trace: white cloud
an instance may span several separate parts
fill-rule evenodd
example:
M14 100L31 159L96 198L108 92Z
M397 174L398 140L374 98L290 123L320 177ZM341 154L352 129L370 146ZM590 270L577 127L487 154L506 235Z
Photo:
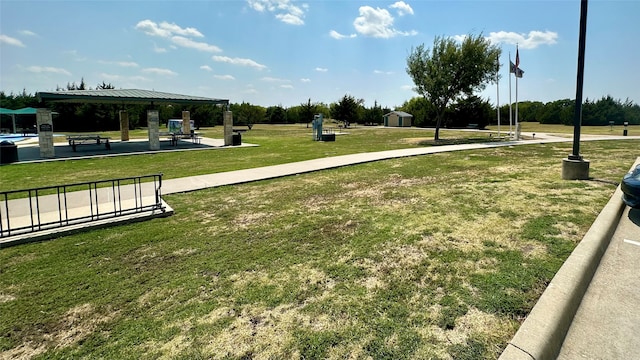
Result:
M374 74L387 75L392 75L395 74L391 71L387 71L387 72L379 70L374 70L373 72Z
M66 69L53 67L31 66L30 66L26 68L27 71L35 73L50 73L61 74L69 76L73 75L68 71Z
M409 5L402 1L399 1L389 6L389 7L397 10L399 16L403 16L407 14L412 15L414 14L414 12L410 5Z
M329 70L325 68L316 67L315 70L315 71L320 72L326 72Z
M304 21L299 17L291 14L279 14L275 17L285 23L292 25L303 25Z
M202 42L197 42L185 37L181 36L172 36L171 41L175 44L187 48L195 49L201 51L218 53L216 52L223 52L220 48L214 45L209 44Z
M140 66L138 64L134 62L122 61L104 61L100 60L99 63L104 64L110 64L119 66L124 67L136 67Z
M300 6L295 5L289 0L247 0L247 2L251 8L259 12L268 12L275 13L275 17L282 22L293 25L303 25L304 21L303 19L306 11L308 10L308 5L304 4Z
M148 35L164 38L170 40L172 44L172 49L176 45L181 47L193 49L201 51L216 53L222 51L219 47L205 42L194 41L192 37L201 38L205 36L196 29L191 27L183 28L173 23L163 22L159 24L153 21L147 19L141 21L136 24L135 28L143 32ZM154 42L154 51L157 53L163 53L167 51L165 48L159 47Z
M158 68L146 68L141 70L143 71L141 72L148 73L166 76L174 76L178 75L177 73L173 71L168 69Z
M467 35L455 35L451 37L456 41L456 42L461 43L467 38Z
M22 47L26 47L20 40L7 36L3 34L0 34L0 43L2 43L14 46Z
M340 40L346 38L354 38L358 36L356 34L346 35L341 34L334 30L331 30L329 34L332 38Z
M186 36L200 37L204 37L205 36L196 29L190 27L186 28L182 28L174 23L169 24L168 22L163 22L160 24L160 28L165 29L169 31L173 34L181 35Z
M182 28L174 23L170 24L165 22L158 24L153 21L147 19L141 21L136 24L135 28L142 31L148 35L161 37L168 38L175 35L191 36L196 37L204 37L197 29L188 27L189 28Z
M300 81L306 83L311 82L311 79L305 78L301 78Z
M353 24L357 32L363 35L378 38L391 38L399 35L403 36L416 35L417 31L404 32L393 28L394 18L386 9L375 8L375 9L369 6L363 6L359 8L360 16L355 19Z
M289 89L294 89L293 85L289 84L283 84L279 86L282 88Z
M414 86L412 85L405 85L401 86L401 89L404 90L413 90L414 88Z
M201 67L200 65L200 69L207 71L210 71L208 72L212 71L212 68L210 66L206 65L202 65Z
M224 56L213 56L212 59L217 62L222 62L231 64L236 65L253 67L258 69L260 70L265 69L268 67L266 66L258 63L253 60L244 58L232 58Z
M235 80L235 78L231 75L214 75L214 78L221 80Z
M39 36L36 33L29 30L21 30L19 33L26 36Z
M135 62L119 61L120 62L116 62L116 64L122 67L136 67L140 66L136 63Z
M527 49L533 49L541 45L551 45L557 43L558 34L556 32L548 31L531 31L527 34L523 34L512 32L501 31L497 32L491 32L487 38L493 43L504 43L514 45L518 44L520 48Z
M269 77L265 77L261 78L262 81L273 82L287 82L285 83L291 82L290 80L277 78Z
M157 44L154 43L154 52L159 53L166 53L167 51L167 49L166 48L158 47Z

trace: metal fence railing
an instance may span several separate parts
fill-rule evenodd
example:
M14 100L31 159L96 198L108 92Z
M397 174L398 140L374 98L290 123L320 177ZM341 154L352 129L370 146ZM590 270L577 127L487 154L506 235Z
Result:
M165 211L161 196L162 174L149 175L45 187L0 192L0 238L84 223L138 213L158 211Z

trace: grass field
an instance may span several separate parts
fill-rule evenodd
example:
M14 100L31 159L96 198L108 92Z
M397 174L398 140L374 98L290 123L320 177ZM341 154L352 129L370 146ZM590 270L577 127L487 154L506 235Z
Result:
M98 230L0 250L0 358L237 359L368 359L432 358L437 359L492 359L498 356L566 257L573 250L637 156L638 140L585 142L581 151L591 162L592 181L561 181L561 159L571 152L571 143L534 145L439 154L378 162L272 180L164 197L176 212L172 217ZM379 133L371 128L338 137L336 143L313 143L307 130L268 128L248 132L245 139L262 145L258 148L213 151L217 159L204 167L217 171L348 153L414 146L415 130L395 130ZM65 165L85 176L102 176L92 170L96 163L111 171L130 171L177 160L189 162L178 154L176 158L144 155L127 160L91 159ZM9 168L26 174L41 174L43 164L2 166L3 185Z

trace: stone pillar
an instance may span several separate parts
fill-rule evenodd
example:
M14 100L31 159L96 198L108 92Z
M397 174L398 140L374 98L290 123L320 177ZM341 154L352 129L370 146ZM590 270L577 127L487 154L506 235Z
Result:
M183 133L186 134L190 134L191 130L190 117L190 112L188 111L182 111L183 129Z
M147 110L147 120L149 143L149 150L160 150L159 129L159 110Z
M232 145L233 133L233 121L232 112L230 111L225 111L223 116L224 134L224 146L228 146Z
M38 132L39 142L40 156L44 158L51 158L55 157L55 153L53 137L53 132L52 115L50 109L37 109L36 114L36 119Z
M120 110L119 112L120 124L121 137L121 141L128 141L129 139L129 119L128 112L125 110Z

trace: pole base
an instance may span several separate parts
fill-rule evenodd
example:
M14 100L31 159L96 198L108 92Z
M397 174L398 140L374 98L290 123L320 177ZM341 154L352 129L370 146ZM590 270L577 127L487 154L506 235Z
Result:
M562 180L585 180L589 179L589 169L590 161L582 159L578 160L567 158L563 159L562 170Z

